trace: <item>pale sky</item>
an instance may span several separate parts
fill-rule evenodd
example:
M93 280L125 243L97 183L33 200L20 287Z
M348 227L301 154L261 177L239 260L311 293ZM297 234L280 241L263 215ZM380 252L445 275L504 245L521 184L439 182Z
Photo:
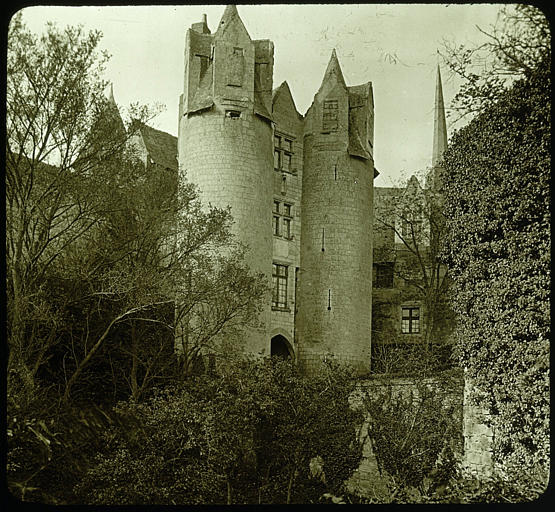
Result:
M434 96L437 63L442 64L436 53L445 39L461 44L472 44L484 40L476 26L486 29L495 22L500 5L490 4L467 5L411 4L324 4L288 5L238 5L238 11L252 39L271 39L274 43L274 89L286 80L290 87L299 113L305 114L322 80L332 49L336 51L348 86L372 81L375 109L374 158L379 174L375 186L395 186L415 172L424 170L431 162ZM106 71L106 79L113 83L115 100L124 110L132 103L151 104L162 103L166 108L150 125L177 136L178 101L183 85L185 31L206 13L210 29L214 31L224 11L224 5L190 5L186 6L73 7L32 7L24 9L24 20L32 31L41 32L48 20L61 26L82 24L86 29L100 29L104 35L100 46L112 55ZM443 90L447 110L460 83L442 66ZM454 127L448 115L447 122L449 135Z

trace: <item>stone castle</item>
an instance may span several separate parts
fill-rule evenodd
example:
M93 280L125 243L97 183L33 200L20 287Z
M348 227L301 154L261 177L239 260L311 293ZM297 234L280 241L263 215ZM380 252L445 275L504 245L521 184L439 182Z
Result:
M378 174L373 161L374 123L374 102L371 82L353 86L347 85L334 49L312 104L304 116L297 111L287 82L273 89L273 43L268 40L251 40L235 6L227 6L216 30L211 33L204 15L201 22L193 24L186 34L184 83L179 105L178 140L166 133L144 126L139 136L147 162L179 170L180 179L198 184L204 202L220 207L230 206L234 221L233 230L238 239L250 246L246 257L252 269L265 275L272 284L272 292L261 314L259 327L245 333L247 351L254 354L291 356L307 371L315 369L322 359L330 357L351 364L359 374L369 373L371 360L373 283L383 289L384 281L373 262L374 194L380 202L401 189L374 188L373 181ZM438 74L433 152L434 166L438 163L447 141L440 79ZM399 316L399 333L418 334L424 313L412 301L407 321L404 308L390 314ZM392 279L385 287L395 288ZM389 238L381 236L378 244Z

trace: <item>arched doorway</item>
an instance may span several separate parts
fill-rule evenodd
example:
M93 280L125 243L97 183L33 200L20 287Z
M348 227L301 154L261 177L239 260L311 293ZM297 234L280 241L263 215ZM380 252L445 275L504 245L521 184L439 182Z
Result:
M285 358L292 358L293 354L288 341L283 335L279 334L271 338L271 356L277 356Z

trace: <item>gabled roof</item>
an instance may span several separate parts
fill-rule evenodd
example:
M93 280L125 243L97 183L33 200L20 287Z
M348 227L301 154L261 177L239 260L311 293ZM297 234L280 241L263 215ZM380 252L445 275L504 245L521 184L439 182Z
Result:
M272 90L272 107L274 107L277 101L280 97L288 98L296 113L301 120L304 117L298 111L293 97L289 86L287 81L283 81L278 88Z
M139 127L139 130L144 142L147 152L154 163L163 167L174 170L178 170L177 151L177 138L170 134L153 128L141 123Z

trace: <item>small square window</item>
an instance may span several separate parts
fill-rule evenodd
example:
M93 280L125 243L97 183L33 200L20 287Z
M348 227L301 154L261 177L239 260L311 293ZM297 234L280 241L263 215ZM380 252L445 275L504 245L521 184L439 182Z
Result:
M420 307L402 307L402 315L401 330L403 334L420 334Z

